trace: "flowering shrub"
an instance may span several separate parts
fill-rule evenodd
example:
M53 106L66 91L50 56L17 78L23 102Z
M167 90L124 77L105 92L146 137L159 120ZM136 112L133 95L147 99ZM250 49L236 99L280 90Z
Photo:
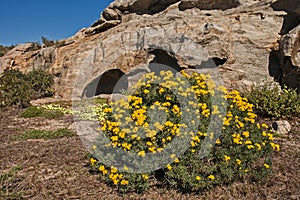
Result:
M256 112L261 116L265 116L277 118L284 118L299 115L300 111L300 96L297 91L286 87L286 85L282 90L274 85L265 83L265 84L257 86L253 86L249 92L245 92L244 96L253 104Z
M239 92L235 90L229 92L224 86L216 87L209 75L197 74L189 75L182 71L182 76L175 77L170 71L162 71L159 77L153 73L145 74L139 82L134 86L132 94L127 100L123 99L106 106L103 110L106 114L102 123L102 130L108 141L101 137L97 143L92 147L93 151L90 163L93 169L98 171L107 183L116 186L120 192L133 191L140 192L158 181L167 186L188 191L201 191L222 184L228 184L246 178L258 180L268 175L271 171L270 153L274 150L279 151L280 147L275 142L272 134L266 124L260 124L255 121L256 117L252 110L253 105L248 103L247 99L241 97ZM150 156L161 157L162 163L167 162L161 169L157 165L155 171L141 172L136 166L146 169L155 166L157 160ZM216 119L221 120L221 135L219 136L214 132L208 132L209 125L214 124ZM212 105L212 99L219 92L220 96L226 103ZM111 154L106 148L118 149L121 155ZM210 148L205 157L200 156L207 144ZM137 156L130 159L125 158L126 152ZM226 108L226 112L222 114L222 107ZM139 166L139 158L144 159ZM118 163L112 166L106 163Z

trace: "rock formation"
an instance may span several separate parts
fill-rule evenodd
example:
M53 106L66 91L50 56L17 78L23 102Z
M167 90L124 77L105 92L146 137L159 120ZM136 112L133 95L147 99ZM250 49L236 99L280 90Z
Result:
M283 10L287 12L287 14L284 18L284 22L281 29L280 33L282 36L279 42L279 47L274 49L271 53L270 56L271 75L273 75L275 80L279 82L280 84L289 86L290 87L296 89L300 92L300 0L280 0L275 2L272 6L274 10Z
M290 4L281 3L286 0L263 0L257 1L247 0L133 0L116 0L107 7L101 14L100 19L88 28L83 29L72 37L64 40L64 46L54 46L31 51L19 45L9 53L0 58L0 73L6 68L17 68L26 73L34 68L42 67L55 75L55 89L57 97L69 99L73 96L78 97L83 95L90 96L90 88L94 87L96 94L113 92L111 87L107 86L108 82L115 87L121 81L121 90L125 86L130 85L130 80L135 79L143 71L152 71L151 64L156 63L171 66L177 70L188 68L208 67L215 64L225 83L229 87L240 88L256 82L272 81L273 77L280 82L291 86L300 88L299 83L299 74L295 73L299 68L299 28L291 24L295 22L295 17L284 17L289 13L298 13L299 8L289 11L294 7L289 5L300 5L298 0L289 0ZM298 78L294 80L288 80L291 73ZM200 59L204 62L197 63ZM288 24L283 26L284 22ZM283 36L279 34L288 34Z

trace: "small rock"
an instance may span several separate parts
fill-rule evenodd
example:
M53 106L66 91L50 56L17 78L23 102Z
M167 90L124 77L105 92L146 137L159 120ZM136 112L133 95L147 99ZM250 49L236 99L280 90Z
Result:
M273 131L279 134L284 135L288 134L291 130L291 126L288 121L284 120L281 120L273 122L272 127Z

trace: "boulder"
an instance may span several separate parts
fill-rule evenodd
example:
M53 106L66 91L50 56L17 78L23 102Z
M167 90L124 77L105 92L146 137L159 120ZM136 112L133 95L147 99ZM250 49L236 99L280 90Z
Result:
M291 130L291 126L288 121L284 120L278 120L280 121L276 121L272 123L272 127L273 131L279 134L283 135L287 135Z

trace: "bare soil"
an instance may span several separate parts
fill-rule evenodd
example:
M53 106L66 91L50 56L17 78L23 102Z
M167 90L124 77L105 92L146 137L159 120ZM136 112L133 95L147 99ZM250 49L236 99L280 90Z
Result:
M275 138L281 145L281 151L273 154L273 172L271 176L262 182L257 183L249 182L240 182L227 186L220 186L200 194L185 194L179 191L159 188L152 188L142 194L131 193L123 195L119 194L116 189L108 186L100 180L98 176L89 173L88 160L86 156L87 152L78 136L58 139L46 140L24 140L16 139L16 136L21 135L25 130L32 129L39 129L52 130L65 127L67 128L71 125L73 120L72 116L65 116L59 119L53 120L49 120L42 118L35 118L25 119L20 116L22 109L13 108L9 109L1 110L0 117L0 175L0 199L82 199L86 200L91 199L196 199L300 199L300 119L296 117L288 120L293 128L288 135ZM7 177L3 178L4 174L11 174Z

